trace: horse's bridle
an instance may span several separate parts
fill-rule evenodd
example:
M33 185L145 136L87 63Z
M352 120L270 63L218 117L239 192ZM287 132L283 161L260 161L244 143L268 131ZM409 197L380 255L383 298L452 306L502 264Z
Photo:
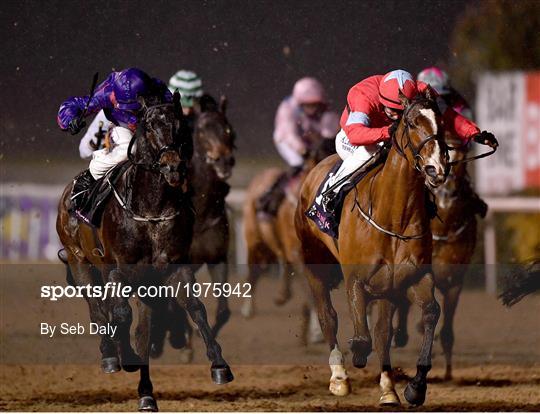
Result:
M424 140L422 140L418 146L414 145L410 136L410 130L411 126L407 119L407 115L413 106L411 105L404 110L402 117L405 128L404 134L407 139L407 143L403 147L399 145L395 132L392 136L392 145L395 147L398 154L407 159L404 149L410 148L414 161L414 168L421 173L420 161L424 161L421 151L429 142L440 139L440 130L435 134L428 135ZM449 161L448 147L442 139L439 143L442 147L446 161L446 169L445 174L448 174L449 170L448 160Z
M175 152L181 156L180 150L183 145L175 141L174 143L165 145L160 148L150 164L142 162L136 162L133 156L132 151L134 145L140 134L142 134L142 128L143 122L140 122L140 126L132 137L128 146L127 154L130 162L134 165L142 168L146 170L161 173L167 172L160 164L160 160L163 154L167 152ZM167 106L173 106L173 104L167 103L165 104L160 104L149 107L147 110ZM173 130L173 138L180 132Z

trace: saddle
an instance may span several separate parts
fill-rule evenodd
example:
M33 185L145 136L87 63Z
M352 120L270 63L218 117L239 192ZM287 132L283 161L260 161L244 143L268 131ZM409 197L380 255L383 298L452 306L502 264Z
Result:
M87 224L89 224L95 227L100 227L105 205L105 203L113 193L113 189L111 185L115 185L119 179L132 164L128 161L123 161L110 170L101 178L95 181L86 192L77 196L78 197L84 196L81 205L81 211L88 220ZM76 218L81 219L77 214Z
M339 238L339 227L343 205L346 195L372 170L385 162L388 154L388 149L384 147L367 161L357 170L348 177L346 182L339 190L335 197L333 211L326 211L323 206L316 201L321 195L324 197L324 192L333 190L325 189L325 185L329 178L336 173L344 161L339 158L331 169L330 169L325 178L321 183L318 189L314 200L311 206L304 214L313 221L322 232L329 235L335 239Z

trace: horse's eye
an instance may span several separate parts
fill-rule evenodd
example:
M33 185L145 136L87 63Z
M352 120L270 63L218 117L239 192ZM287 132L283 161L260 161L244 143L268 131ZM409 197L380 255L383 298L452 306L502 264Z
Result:
M225 129L226 134L229 135L230 135L232 131L230 127L227 126Z

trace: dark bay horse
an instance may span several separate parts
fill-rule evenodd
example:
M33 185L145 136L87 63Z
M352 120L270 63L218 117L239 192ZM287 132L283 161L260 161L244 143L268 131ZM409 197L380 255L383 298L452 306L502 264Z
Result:
M336 161L338 156L330 157L318 164L310 173L303 184L295 217L296 230L301 241L305 262L309 270L306 274L315 300L322 330L331 350L329 362L331 368L330 391L336 395L347 395L351 390L337 338L338 319L329 294L344 279L355 333L350 342L355 367L364 367L373 347L368 327L366 311L369 302L379 300L378 320L374 329L375 345L381 368L380 386L381 392L380 405L397 405L401 403L395 391L390 360L390 348L392 336L392 318L396 304L406 296L421 308L425 329L415 377L408 383L404 394L407 401L414 405L423 405L427 388L427 374L431 367L431 352L435 327L441 310L434 296L434 283L430 268L432 248L430 221L425 202L426 183L434 188L445 181L448 157L442 133L441 116L434 100L428 91L410 101L400 93L400 98L405 109L393 138L386 162L370 171L345 198L339 229L339 241L323 233L304 215L315 198L319 187Z
M177 300L187 311L199 329L207 347L207 355L212 363L211 372L215 383L226 383L233 379L231 371L221 354L221 348L214 338L207 320L205 306L192 294L188 295L184 285L196 282L192 270L188 264L194 217L191 201L185 194L187 187L187 167L193 153L192 137L185 130L180 104L179 93L174 94L174 104L159 104L144 108L138 130L128 148L130 166L115 185L115 196L106 202L101 228L94 230L69 215L71 184L65 190L60 202L57 229L60 239L67 250L69 267L76 285L115 283L138 289L142 286L170 286L174 292L179 285ZM118 295L106 299L87 296L91 320L99 325L111 325L117 328L114 337L101 335L102 366L105 372L117 372L122 367L128 371L140 370L139 393L139 409L143 411L157 411L149 370L150 323L153 303L145 297L139 298L139 324L136 334L136 352L131 348L130 335L132 313L128 298ZM102 278L97 278L92 266L100 272Z
M192 201L195 212L194 235L190 250L190 261L194 273L206 263L213 283L224 283L228 281L229 222L226 209L225 199L229 191L227 180L232 174L234 165L235 133L226 116L227 99L222 95L219 105L201 106L200 111L196 116L193 135L194 155L188 171L188 178L193 191ZM161 354L166 333L170 329L170 342L175 347L185 347L186 362L191 359L191 328L187 322L184 311L176 301L170 300L166 313L156 313L152 326L152 357L157 357ZM218 304L215 323L211 329L215 338L231 316L227 297L223 295L217 298Z
M432 263L435 285L442 295L443 299L442 309L443 323L440 332L440 339L446 361L445 379L450 380L452 376L452 351L454 340L453 320L463 285L464 277L476 246L477 230L477 221L475 213L485 217L486 211L482 209L483 202L479 199L472 188L467 172L466 164L461 162L466 156L467 152L466 148L458 147L459 141L446 132L446 142L455 150L450 152L450 162L457 164L452 166L446 182L442 185L433 190L437 207L437 217L432 220L431 225L433 240L433 252ZM398 307L398 325L395 338L396 347L405 346L408 340L407 329L407 319L409 307L409 301ZM419 329L423 329L420 322Z
M291 296L292 273L302 273L303 261L301 246L294 227L294 215L299 194L301 184L309 172L318 163L328 156L335 153L335 143L333 139L325 139L321 138L318 145L306 154L304 166L301 172L289 187L287 196L280 205L276 217L261 220L258 216L256 205L259 198L275 181L279 175L283 173L281 169L273 168L265 170L254 177L247 189L243 210L244 228L244 235L246 242L247 250L248 272L247 281L252 287L252 294L250 298L246 298L242 310L243 317L250 318L254 313L254 299L257 283L261 274L267 265L280 263L281 267L281 283L280 290L274 301L278 306L287 302ZM318 342L320 333L318 322L312 327L310 314L315 312L311 304L305 304L305 310L309 313L304 323L304 329L309 327L311 334L305 329L302 336L302 341L309 342Z

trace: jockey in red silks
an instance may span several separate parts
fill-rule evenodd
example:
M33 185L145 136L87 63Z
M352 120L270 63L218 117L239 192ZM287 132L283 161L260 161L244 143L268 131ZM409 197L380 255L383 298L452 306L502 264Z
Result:
M89 168L80 174L75 180L72 199L74 214L87 223L88 221L81 209L85 197L77 197L86 194L90 185L96 180L102 177L117 164L128 159L127 149L136 128L139 119L141 106L138 97L154 98L163 103L172 102L172 95L163 82L151 77L141 70L136 68L130 68L117 72L113 72L101 83L97 86L92 97L86 96L69 98L61 104L57 118L57 122L60 128L74 135L81 131L86 124L82 116L88 116L102 111L105 118L113 124L109 134L113 147L98 150L93 152Z
M434 66L425 69L420 72L417 77L418 81L427 84L433 88L442 99L446 105L452 108L453 110L469 119L473 119L472 111L465 98L450 85L448 74L443 70Z
M384 142L390 140L390 127L401 118L404 109L399 99L399 90L410 100L419 92L423 92L429 86L422 82L415 81L409 72L402 70L395 70L383 75L374 75L363 80L352 87L349 91L347 98L347 103L340 120L341 130L336 137L336 149L343 162L337 172L329 178L325 184L325 189L332 187L332 191L324 191L325 197L319 196L317 202L322 203L325 210L332 210L333 199L347 180L338 185L333 185L358 169L375 153ZM447 105L442 98L438 97L437 102L442 113L446 128L451 128L456 135L464 142L473 141L493 147L498 146L498 142L490 132L480 132L479 128L470 120L461 115Z
M275 216L278 208L285 195L285 188L290 179L296 176L302 169L305 155L320 144L321 140L334 138L339 129L339 117L337 113L329 110L325 91L322 85L317 79L310 77L305 77L300 79L295 83L292 94L281 102L277 110L273 138L278 152L290 167L258 201L257 210L271 216Z

